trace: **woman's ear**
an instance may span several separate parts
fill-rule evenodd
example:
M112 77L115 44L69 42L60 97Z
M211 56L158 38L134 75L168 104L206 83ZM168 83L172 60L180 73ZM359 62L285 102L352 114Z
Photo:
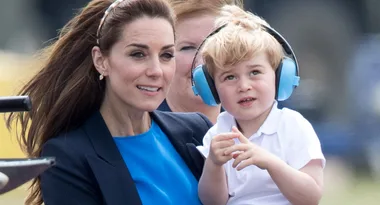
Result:
M98 46L94 46L92 49L92 57L93 63L96 69L100 75L107 76L107 72L106 63L105 64L106 59L104 55L102 53L99 47Z

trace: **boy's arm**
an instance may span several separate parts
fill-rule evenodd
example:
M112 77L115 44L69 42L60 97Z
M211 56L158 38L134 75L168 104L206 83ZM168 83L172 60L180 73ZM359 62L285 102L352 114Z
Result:
M325 159L321 150L320 144L317 136L309 123L301 118L296 121L295 125L298 129L292 128L287 130L291 132L281 136L289 136L291 139L284 139L289 142L286 146L287 163L281 160L281 159L251 142L241 134L237 128L233 126L233 132L239 133L239 140L241 143L231 147L224 153L229 154L236 151L244 151L235 158L232 166L240 170L250 165L255 165L262 169L266 169L275 183L286 198L294 205L317 205L322 196L323 182L323 168L325 164Z
M321 160L313 160L309 162L306 166L299 170L294 169L281 160L279 158L276 162L268 164L269 166L267 170L271 177L285 197L294 205L318 205L319 202L322 196L323 184L323 171L322 164Z
M280 160L277 162L268 165L268 171L272 178L286 198L294 205L317 205L322 197L323 187L323 169L325 165L325 159L322 152L319 140L311 124L304 118L300 114L296 114L289 125L294 129L288 129L288 132L283 135L288 142L286 148L287 162Z
M222 205L227 203L228 198L228 192L226 176L225 171L223 166L217 165L212 162L209 157L207 158L205 164L202 175L199 182L198 189L200 199L204 205Z
M227 180L226 174L223 165L227 162L232 159L232 154L224 154L225 150L229 147L235 144L233 138L237 138L239 135L232 133L227 133L217 134L215 137L213 133L209 131L205 136L203 142L203 146L197 147L202 154L206 157L205 165L199 182L198 189L198 194L201 201L204 205L221 205L226 204L229 197L228 195Z

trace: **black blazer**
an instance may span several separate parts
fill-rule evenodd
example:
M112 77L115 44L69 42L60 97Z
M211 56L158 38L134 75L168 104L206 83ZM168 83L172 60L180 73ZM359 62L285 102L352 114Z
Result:
M169 106L166 100L166 99L159 105L160 106L156 109L162 111L172 112L172 111ZM223 107L222 106L220 112L224 112L225 111Z
M45 144L42 151L42 156L52 156L56 157L56 165L43 173L40 177L41 181L42 195L46 205L97 205L101 204L114 205L142 205L136 188L129 172L128 168L124 162L100 113L97 112L91 117L79 128L49 140ZM204 160L201 154L196 150L195 146L201 145L203 137L212 124L204 115L195 113L176 113L156 111L150 113L152 118L160 127L167 136L177 151L184 160L198 181L203 169Z

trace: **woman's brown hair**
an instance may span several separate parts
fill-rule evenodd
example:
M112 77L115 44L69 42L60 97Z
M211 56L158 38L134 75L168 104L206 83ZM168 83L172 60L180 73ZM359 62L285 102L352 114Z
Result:
M98 38L97 33L102 17L113 2L112 0L92 0L71 20L64 26L55 42L38 53L37 57L43 61L40 71L20 90L19 95L28 95L32 102L32 108L30 112L24 113L10 113L7 120L7 126L10 130L12 124L16 123L16 129L20 129L17 135L18 140L21 147L28 157L39 157L43 146L48 140L64 132L74 129L82 124L94 112L99 109L104 97L105 87L105 81L99 81L99 75L93 64L91 51L94 46L99 46L103 54L107 55L112 46L118 41L125 25L143 16L163 18L168 20L174 28L174 14L166 0L123 0L114 8L110 10L101 27ZM26 200L26 204L35 204L39 205L43 203L39 179L35 178L30 188L30 193Z

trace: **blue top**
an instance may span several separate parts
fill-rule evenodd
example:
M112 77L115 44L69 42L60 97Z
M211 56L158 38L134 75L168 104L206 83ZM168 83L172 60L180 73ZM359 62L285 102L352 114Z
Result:
M137 188L142 204L147 205L159 204L172 205L185 204L192 205L197 205L201 203L198 197L197 190L198 183L188 167L173 146L167 137L156 123L152 120L151 128L146 132L135 136L121 137L115 137L114 140L128 168Z

